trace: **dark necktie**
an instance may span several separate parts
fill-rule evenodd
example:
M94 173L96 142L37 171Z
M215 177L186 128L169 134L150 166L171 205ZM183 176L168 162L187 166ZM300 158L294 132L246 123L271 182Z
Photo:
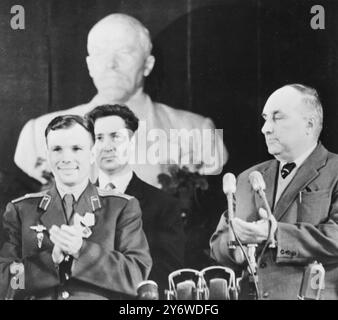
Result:
M59 270L60 278L61 282L63 283L70 278L73 259L73 257L67 254L62 262L59 266ZM70 223L71 218L73 214L74 208L73 208L75 200L73 195L71 194L65 194L63 200L64 207L68 223Z
M64 207L68 223L69 222L72 216L73 213L74 197L72 194L65 194L63 199Z
M282 167L281 174L282 178L285 179L292 171L296 166L297 165L293 162L289 163L287 163Z

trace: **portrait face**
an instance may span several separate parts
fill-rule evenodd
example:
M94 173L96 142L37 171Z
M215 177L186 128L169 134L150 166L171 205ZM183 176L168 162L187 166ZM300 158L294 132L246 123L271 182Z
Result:
M123 169L128 164L134 143L132 137L132 131L126 128L124 120L118 116L108 116L106 117L100 118L95 121L94 129L95 135L95 141L94 150L96 162L100 170L109 175L117 172Z
M57 182L65 186L72 187L80 184L89 179L91 161L93 162L92 148L93 144L90 134L79 124L76 124L72 127L48 132L47 141L47 153L49 164Z
M87 58L87 65L91 76L100 96L104 98L109 103L124 103L139 91L143 90L144 77L149 75L152 69L154 62L153 56L147 56L141 42L140 36L138 32L134 27L123 21L115 21L105 25L96 27L91 33L88 39L88 49L89 55Z
M264 134L268 150L269 153L273 155L279 160L290 162L294 160L303 153L310 147L312 142L310 134L311 128L306 116L306 110L302 100L302 94L292 87L283 87L272 94L267 101L264 107L262 115L265 122L262 128L262 133Z

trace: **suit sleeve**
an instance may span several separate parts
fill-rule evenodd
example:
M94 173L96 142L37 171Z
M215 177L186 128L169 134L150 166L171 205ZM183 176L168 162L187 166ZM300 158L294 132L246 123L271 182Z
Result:
M331 203L329 211L328 218L316 225L310 223L300 222L295 224L291 224L282 222L278 222L277 235L277 242L276 263L288 263L305 264L316 260L324 264L338 263L338 187L336 186L331 196ZM316 212L309 212L308 214L314 215Z
M17 208L11 203L9 203L3 217L3 227L5 234L5 240L0 251L0 275L1 279L0 284L0 294L3 299L5 297L9 289L9 285L11 280L11 276L9 270L10 264L15 261L23 263L25 272L24 273L25 291L32 291L49 288L55 285L59 284L59 280L58 271L52 260L51 252L45 250L22 258L22 252L21 248L22 238L21 223Z
M220 264L236 270L240 266L236 262L233 255L230 251L228 247L228 238L229 226L225 219L224 215L222 215L215 231L210 240L210 250L211 258L215 260ZM235 250L241 250L238 246Z
M129 200L121 213L116 226L115 247L109 250L97 243L85 239L81 249L79 259L74 260L72 268L72 276L78 279L95 285L108 290L129 295L136 295L136 289L138 284L142 281L146 280L150 272L152 262L147 241L142 229L141 210L137 200L134 198Z
M171 272L184 267L185 238L181 216L181 210L178 202L172 201L165 206L160 217L159 217L161 221L155 221L156 225L154 225L149 240L153 262L153 267L150 275L150 279L155 280L162 287L161 290L168 287L168 276Z

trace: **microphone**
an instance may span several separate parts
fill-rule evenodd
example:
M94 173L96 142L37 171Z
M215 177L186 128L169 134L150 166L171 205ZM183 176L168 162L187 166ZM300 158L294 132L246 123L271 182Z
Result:
M212 278L214 279L210 279L209 286L209 299L207 300L230 300L228 284L226 279L220 278Z
M228 245L230 249L234 249L236 248L235 243L236 243L235 238L231 224L232 220L234 217L234 210L233 195L236 191L236 180L235 176L231 173L226 173L223 177L223 192L227 195L228 211L229 233Z
M259 192L258 193L264 201L264 197L266 199L265 193L264 190L266 189L266 185L264 180L260 172L256 171L254 171L249 174L249 180L252 187L255 192ZM270 207L269 210L270 212Z
M176 292L177 290L177 295L176 299L179 300L197 300L196 297L196 285L194 281L192 280L185 280L185 281L178 283L177 285Z
M140 282L137 288L137 294L138 300L159 300L159 297L158 286L156 282L151 280L148 280Z
M272 223L272 213L269 205L267 200L265 192L266 186L265 182L261 173L257 171L254 171L250 173L249 178L250 183L254 191L257 192L263 201L263 203L268 215L268 219L270 220L270 223ZM274 249L275 245L276 247L275 240L272 234L270 234L270 238L269 240L270 244L269 247Z

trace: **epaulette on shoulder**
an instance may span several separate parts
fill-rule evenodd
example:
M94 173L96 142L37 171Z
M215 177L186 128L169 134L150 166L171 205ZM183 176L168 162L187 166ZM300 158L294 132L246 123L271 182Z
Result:
M33 193L25 194L25 195L15 199L10 202L12 203L16 203L26 199L33 198L38 198L42 197L47 193L43 192L39 192L37 193Z
M118 192L114 190L108 190L97 188L99 196L103 197L107 197L112 196L123 198L127 200L130 200L135 197L122 193Z

